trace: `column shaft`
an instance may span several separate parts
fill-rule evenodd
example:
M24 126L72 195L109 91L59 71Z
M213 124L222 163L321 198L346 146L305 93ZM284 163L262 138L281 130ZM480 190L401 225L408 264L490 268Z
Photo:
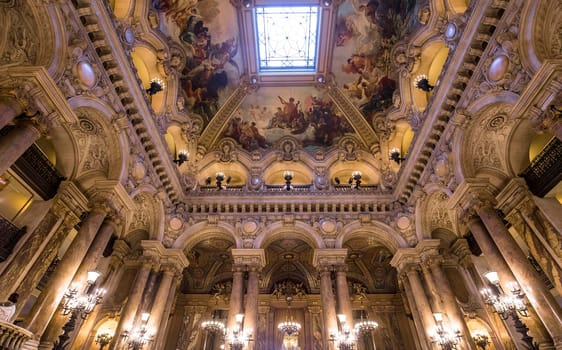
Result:
M419 312L425 334L425 339L429 338L428 337L428 331L435 329L435 323L433 318L433 314L423 287L418 271L414 268L410 268L407 273L408 280L410 285L414 300Z
M506 228L494 209L490 206L483 205L477 208L477 212L489 232L493 232L492 238L503 257L513 272L526 295L547 330L555 342L555 345L562 347L562 311L559 305L552 295L546 288L540 278L527 260L521 249Z
M458 329L465 337L467 348L473 350L477 350L476 346L473 341L466 323L457 303L449 282L446 276L440 261L439 259L435 259L430 266L431 271L437 285L440 285L440 295L442 299L444 311L447 315L449 319L450 325L454 330ZM464 348L465 342L461 343L461 348Z
M422 321L422 317L418 308L416 304L416 299L413 293L409 282L407 276L404 275L402 279L406 298L410 306L410 312L411 310L415 330L417 334L418 341L422 350L427 350L431 348L428 345L427 337L425 332L424 325Z
M259 295L259 280L258 282L259 273L255 267L249 271L247 291L246 298L245 317L244 324L244 330L246 334L251 335L254 340L256 340L258 333L258 317ZM254 342L249 343L249 349L253 349Z
M89 213L87 218L83 222L78 233L70 245L41 294L39 296L25 322L26 328L39 337L42 335L70 283L106 216L106 211L102 208L96 207Z
M336 287L337 297L339 308L339 313L346 315L346 323L352 330L354 326L352 311L352 308L347 281L347 275L345 270L339 269L336 273Z
M227 321L227 327L230 331L236 324L236 320L235 316L242 313L243 303L243 291L244 287L243 282L243 275L244 273L241 268L237 268L233 273L233 280L229 306L229 311Z
M7 125L9 122L22 113L22 109L20 104L14 99L10 98L2 98L0 101L0 129Z
M162 320L165 307L167 303L168 297L171 291L172 284L175 273L174 271L169 269L165 269L156 293L151 310L149 322L150 326L149 328L157 330Z
M332 287L331 272L328 268L324 268L320 273L320 290L323 316L324 320L324 337L325 341L329 339L331 334L333 334L338 331L337 319L334 295L333 296ZM329 348L333 349L335 345L331 342L329 342Z
M29 122L25 122L19 124L0 140L0 175L7 171L24 152L39 138L41 134L37 126Z
M118 349L121 342L123 333L130 327L132 327L141 301L145 286L152 268L152 261L145 261L141 266L137 273L135 280L131 288L125 307L123 308L112 342L109 348L113 350Z

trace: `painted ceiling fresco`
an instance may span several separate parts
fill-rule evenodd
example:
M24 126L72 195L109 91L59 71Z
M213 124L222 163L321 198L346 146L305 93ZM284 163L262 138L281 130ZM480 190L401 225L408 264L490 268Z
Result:
M292 88L280 88L263 88L246 97L243 103L230 118L229 123L223 134L224 137L230 137L238 141L243 148L250 151L260 147L264 148L277 142L280 138L290 135L300 141L303 147L311 149L322 146L330 146L338 139L346 134L353 132L352 127L330 98L322 92L310 87Z
M399 86L397 73L391 61L391 50L397 43L415 30L418 24L416 14L420 0L346 0L339 5L334 33L325 34L318 40L331 40L333 46L331 74L335 79L335 84L362 114L370 125L373 115L395 108ZM243 64L244 47L240 45L240 30L236 8L227 0L153 0L154 7L162 12L164 32L182 44L188 54L188 60L180 80L186 110L192 115L199 116L206 126L239 84L246 70ZM339 138L354 133L354 128L326 93L310 85L301 87L283 87L281 83L277 86L261 87L247 96L224 125L221 137L233 138L243 148L250 151L269 147L282 137L290 135L302 143L305 148L329 147L337 142Z
M398 87L396 72L391 61L391 51L395 44L413 31L418 23L416 18L417 8L416 0L351 0L343 3L338 7L332 70L341 88L361 112L368 118L375 113L384 111L393 105L393 96Z

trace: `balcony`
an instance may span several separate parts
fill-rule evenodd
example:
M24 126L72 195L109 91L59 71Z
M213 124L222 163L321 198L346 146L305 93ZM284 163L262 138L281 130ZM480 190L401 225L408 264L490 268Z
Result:
M28 340L32 338L33 334L29 331L25 329L3 321L0 321L0 350L17 350L21 348L24 343Z
M12 252L14 248L17 243L26 232L26 227L21 228L21 229L15 226L8 220L1 216L0 217L0 232L2 233L0 236L0 262L5 261Z
M557 138L553 138L544 148L539 154L524 171L521 175L525 180L531 192L538 197L543 197L557 185L562 179L562 142Z

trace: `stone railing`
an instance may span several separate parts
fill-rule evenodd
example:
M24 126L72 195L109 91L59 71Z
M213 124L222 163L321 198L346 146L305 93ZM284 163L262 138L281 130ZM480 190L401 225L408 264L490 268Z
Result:
M17 350L21 348L23 344L27 342L27 340L31 339L33 335L31 332L25 329L3 321L0 321L0 350Z

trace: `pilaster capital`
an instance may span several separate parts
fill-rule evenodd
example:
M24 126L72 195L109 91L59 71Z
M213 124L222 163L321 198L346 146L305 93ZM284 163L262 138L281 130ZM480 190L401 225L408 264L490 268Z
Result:
M313 259L313 266L320 270L328 268L331 270L335 267L340 266L345 266L345 261L347 257L347 247L342 249L315 249Z
M119 260L123 260L125 256L127 256L131 250L128 244L123 240L120 239L115 241L113 244L113 248L112 257Z
M511 179L496 197L497 201L497 206L501 211L507 215L513 210L517 208L521 208L521 205L529 201L531 197L531 194L523 178L518 177Z
M260 271L266 265L265 252L263 249L232 249L232 254L235 266L243 266L256 269L256 271Z
M457 239L451 246L451 252L458 257L462 264L466 265L467 260L471 259L472 254L467 240L465 239Z
M179 273L185 268L189 265L189 261L181 249L166 249L160 241L152 240L141 240L140 244L143 250L143 256L150 257L154 259L163 267L168 267L175 270Z
M457 188L453 194L449 199L447 206L450 209L460 208L462 214L466 215L467 213L471 215L477 212L480 207L487 206L493 207L496 203L495 194L496 190L492 184L490 183L488 179L466 178Z
M97 180L94 186L87 191L87 193L92 203L102 203L114 214L111 216L121 217L127 223L132 220L132 215L135 205L133 201L121 183L117 181L109 180Z
M419 269L419 265L421 261L418 250L415 248L402 248L397 250L390 262L390 265L396 268L399 274L404 274L408 272L411 268L415 268Z

